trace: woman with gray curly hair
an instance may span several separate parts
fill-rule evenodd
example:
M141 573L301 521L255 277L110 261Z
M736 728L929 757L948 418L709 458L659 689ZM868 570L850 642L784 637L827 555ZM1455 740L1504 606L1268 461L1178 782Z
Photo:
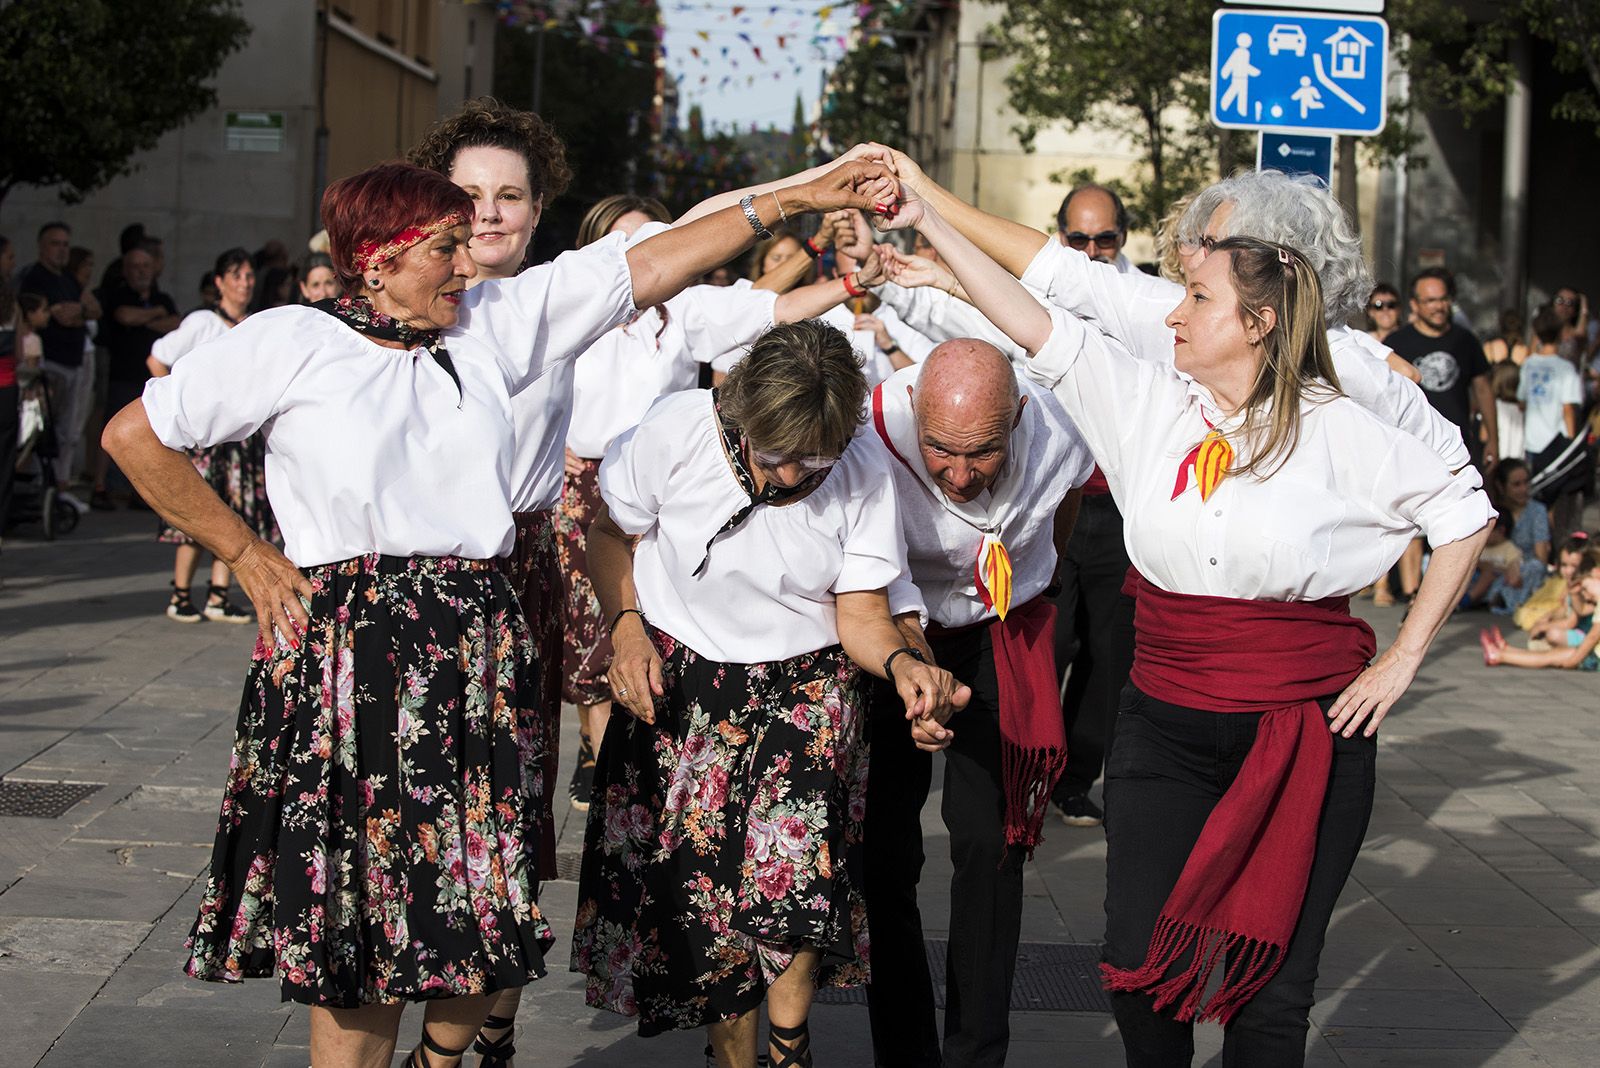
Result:
M585 974L588 1004L639 1018L641 1035L705 1026L721 1068L754 1066L759 1009L766 1002L772 1062L797 1068L811 1065L806 1021L816 986L854 986L866 980L867 934L861 877L866 777L862 671L890 682L911 716L941 721L966 704L971 692L907 644L890 616L886 589L907 567L888 451L874 434L857 434L865 417L868 383L847 337L826 323L809 320L774 327L760 336L718 389L668 393L609 448L598 475L603 507L590 528L589 563L615 648L608 681L626 716L612 716L601 747L583 857L572 968Z
M1195 195L1177 225L1178 256L1184 272L1191 275L1218 241L1230 236L1250 236L1296 248L1316 272L1324 294L1329 346L1343 392L1384 421L1425 442L1454 472L1470 466L1470 457L1458 429L1435 411L1421 390L1389 362L1390 351L1344 323L1361 309L1372 284L1354 227L1333 195L1312 179L1273 172L1249 172L1215 183ZM1164 318L1184 298L1181 284L1138 272L1121 273L1030 228L977 209L937 185L905 153L877 145L863 157L888 164L916 196L926 201L973 243L1055 306L1092 321L1136 356L1172 362L1174 335Z

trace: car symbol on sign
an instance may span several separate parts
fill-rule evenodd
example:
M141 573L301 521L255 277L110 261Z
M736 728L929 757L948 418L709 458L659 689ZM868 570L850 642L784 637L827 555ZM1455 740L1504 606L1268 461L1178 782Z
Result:
M1291 51L1298 57L1304 57L1308 44L1306 36L1300 26L1291 24L1275 24L1268 34L1269 55L1275 56L1282 52Z

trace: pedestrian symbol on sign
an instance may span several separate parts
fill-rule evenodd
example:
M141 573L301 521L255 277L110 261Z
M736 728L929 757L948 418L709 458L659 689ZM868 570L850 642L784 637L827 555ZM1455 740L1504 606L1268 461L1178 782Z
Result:
M1241 116L1248 116L1248 83L1250 78L1258 75L1262 72L1250 63L1250 47L1253 41L1249 34L1241 33L1236 37L1236 47L1220 72L1221 78L1228 81L1229 85L1220 105L1223 111L1234 105Z
M1386 70L1390 36L1387 24L1380 18L1346 14L1328 15L1292 11L1246 12L1224 8L1213 17L1211 121L1224 128L1267 129L1364 136L1379 133L1386 122Z

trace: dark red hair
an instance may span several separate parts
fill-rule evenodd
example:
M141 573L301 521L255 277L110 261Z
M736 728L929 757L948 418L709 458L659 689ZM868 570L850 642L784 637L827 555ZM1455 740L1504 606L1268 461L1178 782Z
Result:
M397 161L378 165L328 185L322 200L321 217L328 234L330 255L336 275L347 293L359 292L363 280L354 266L357 250L368 243L384 243L408 227L424 225L456 211L470 220L474 210L470 196L446 177L433 171Z

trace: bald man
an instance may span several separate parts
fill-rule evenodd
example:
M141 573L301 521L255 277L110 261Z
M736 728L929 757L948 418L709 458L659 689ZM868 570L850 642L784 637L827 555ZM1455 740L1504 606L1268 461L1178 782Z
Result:
M1020 378L1004 354L985 341L958 338L936 346L922 365L898 372L873 390L871 426L899 461L893 467L907 544L910 578L889 589L893 609L916 604L919 589L930 617L925 634L917 614L896 614L908 643L973 687L971 703L942 729L919 721L915 732L882 689L872 702L872 763L866 817L866 893L875 982L867 988L877 1066L996 1066L1004 1063L1009 1036L1008 1011L1020 925L1023 863L1036 843L1046 798L1066 759L1053 652L1054 610L1042 595L1053 580L1060 545L1070 528L1080 486L1094 467L1088 449L1052 394ZM923 857L919 814L931 784L931 750L946 750L942 811L953 857L945 1030L942 1059L916 895Z
M1133 272L1135 268L1122 251L1128 237L1129 215L1116 191L1097 184L1087 183L1073 188L1063 200L1057 214L1057 241L1062 245L1084 252L1092 259L1112 265L1121 273Z

